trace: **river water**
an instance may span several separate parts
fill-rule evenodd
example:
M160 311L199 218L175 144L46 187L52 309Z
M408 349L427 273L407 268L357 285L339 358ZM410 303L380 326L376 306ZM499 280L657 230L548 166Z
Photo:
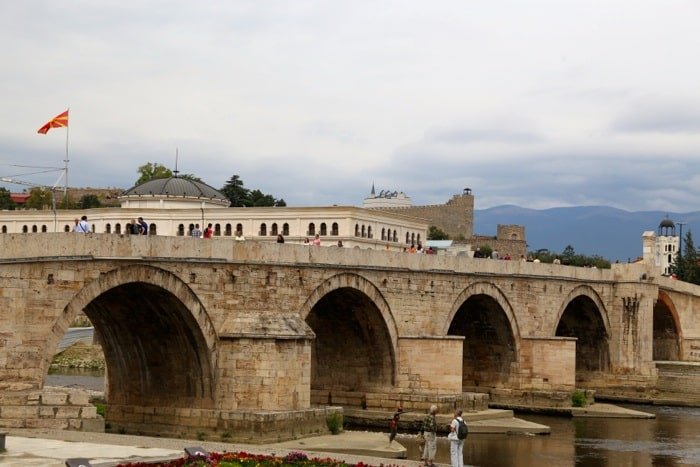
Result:
M465 444L465 464L479 466L558 467L574 466L589 467L700 466L700 408L692 408L620 404L633 409L654 413L657 418L647 420L599 418L573 418L524 414L516 415L520 418L551 427L551 435L499 435L471 434ZM68 374L64 371L59 374L49 374L45 384L55 386L81 387L93 390L104 390L104 377L98 372L75 372ZM401 435L396 439L408 449L408 459L420 460L420 456L413 435ZM449 442L442 436L438 441L437 462L450 464Z
M470 435L465 444L465 464L481 466L557 467L574 466L588 467L619 466L700 466L700 408L690 408L619 404L633 409L654 413L658 418L646 420L587 418L574 418L521 414L517 417L552 427L550 435ZM449 442L442 437L439 441L436 461L449 464ZM400 443L407 447L410 459L418 459L420 454L409 436L400 438Z

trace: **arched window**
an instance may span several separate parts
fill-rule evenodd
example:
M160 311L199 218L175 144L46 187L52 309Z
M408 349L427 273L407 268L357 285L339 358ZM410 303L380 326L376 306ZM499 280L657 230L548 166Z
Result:
M367 237L371 239L372 237L373 239L372 228L371 226L370 226L368 226L368 232Z
M412 233L411 236L411 243L414 244L415 244L415 233Z
M221 236L221 226L218 222L214 227L214 236Z
M360 236L360 229L358 224L356 224L355 227L355 235L356 237Z
M111 233L111 224L109 223L108 222L105 226L105 233Z
M236 231L242 235L243 235L243 225L240 223L239 222L236 226Z
M187 232L187 236L191 236L192 232L192 231L194 228L194 224L189 224L188 230Z
M225 236L231 236L232 234L232 225L227 223L225 227Z
M70 232L71 230L71 229L70 225L65 225L64 230L64 232Z
M283 229L282 234L286 236L290 235L289 234L289 225L288 223L284 223L283 225Z
M364 225L362 225L361 230L361 237L364 238L366 237L366 226Z
M394 230L393 233L393 242L398 242L398 237L397 230Z
M177 236L184 236L184 224L179 224L178 227L177 232Z
M33 225L32 228L32 233L37 233L38 231L38 229L36 225Z
M309 223L307 233L307 235L315 235L315 224L313 223Z
M516 233L512 233L511 236L511 240L516 240L518 239L518 235Z
M41 230L41 232L46 233L47 231L47 227L46 225L42 225Z
M334 236L338 236L339 234L339 227L338 223L334 222L332 225L331 235Z
M267 228L266 223L261 223L259 233L260 236L266 236L267 234Z
M421 243L421 235L419 234L417 234L417 242L420 243Z
M321 223L320 228L320 232L318 233L322 236L326 236L327 234L327 228L326 223Z
M3 234L7 233L7 226L3 225L2 228L2 232Z
M28 233L28 226L26 225L24 225L22 230L24 234L25 233Z
M149 226L148 235L152 235L153 236L157 235L157 227L155 223L151 223Z
M120 223L116 223L115 225L115 229L114 229L116 234L121 234L121 225Z
M277 223L273 223L271 226L270 233L271 236L277 236L278 234L278 227Z
M405 243L408 244L410 240L410 236L408 232L407 231L405 238Z
M386 240L386 229L384 228L382 228L381 233L381 240Z

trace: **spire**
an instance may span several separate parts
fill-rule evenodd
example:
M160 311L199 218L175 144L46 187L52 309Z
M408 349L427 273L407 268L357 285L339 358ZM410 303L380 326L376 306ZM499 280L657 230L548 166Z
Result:
M175 161L175 168L173 172L175 178L179 177L178 176L179 171L178 168L178 148L176 148Z
M373 181L372 185L371 192L370 194L374 196L375 194L375 186Z

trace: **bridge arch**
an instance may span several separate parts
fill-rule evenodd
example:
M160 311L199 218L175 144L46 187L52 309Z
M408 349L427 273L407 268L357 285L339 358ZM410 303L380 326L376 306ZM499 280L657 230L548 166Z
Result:
M366 392L390 388L395 385L396 371L397 327L389 305L377 287L363 276L350 273L341 273L328 278L313 291L300 310L300 314L317 336L312 346L311 382L312 392L319 395L314 402L326 402L328 393L349 392Z
M658 361L676 361L681 359L682 329L680 323L680 319L675 305L669 295L660 289L658 298L654 305L653 312L653 360Z
M462 385L465 392L476 387L505 387L517 385L517 379L520 350L520 333L513 309L505 294L494 284L487 282L477 282L464 289L458 296L453 305L442 328L442 335L461 335L465 337L463 347Z
M108 404L140 406L171 406L204 408L213 407L214 399L217 336L212 322L200 300L184 282L172 273L152 266L130 265L104 273L81 289L64 308L62 315L54 325L49 349L53 350L79 312L83 311L93 324L104 351L108 374L107 397ZM47 364L51 356L50 351L46 358Z
M609 340L611 335L608 314L599 294L591 287L587 285L580 285L571 290L563 301L558 312L552 335L564 337L577 337L576 348L576 382L585 382L595 378L596 373L608 371L610 367L610 357Z

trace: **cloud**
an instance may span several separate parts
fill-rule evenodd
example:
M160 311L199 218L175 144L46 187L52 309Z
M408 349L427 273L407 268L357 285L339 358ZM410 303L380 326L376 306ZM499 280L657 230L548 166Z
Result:
M476 142L489 142L510 144L521 143L519 144L535 143L543 141L543 137L535 132L491 128L491 129L481 128L455 128L446 130L433 130L427 136L427 140L434 142L466 144Z
M633 103L612 125L612 131L635 133L700 133L700 101L690 98L681 100L652 100Z
M70 184L128 188L136 178L136 167L150 161L173 166L175 149L180 149L180 171L197 174L214 187L221 187L232 174L239 174L249 188L259 188L294 205L361 204L374 180L378 187L406 192L418 204L443 203L467 186L474 190L478 206L510 203L533 207L598 203L636 209L675 205L676 211L694 207L698 192L687 174L700 173L694 160L699 141L700 64L688 59L700 37L694 14L700 7L686 2L683 8L660 10L655 2L626 0L603 6L583 1L477 2L467 9L461 1L443 0L433 9L418 1L393 2L209 2L205 4L171 1L105 3L77 0L59 5L48 1L7 3L0 18L0 39L13 46L1 49L0 162L62 166L65 142L63 129L38 137L37 128L70 105ZM32 181L53 183L52 176L37 175Z

